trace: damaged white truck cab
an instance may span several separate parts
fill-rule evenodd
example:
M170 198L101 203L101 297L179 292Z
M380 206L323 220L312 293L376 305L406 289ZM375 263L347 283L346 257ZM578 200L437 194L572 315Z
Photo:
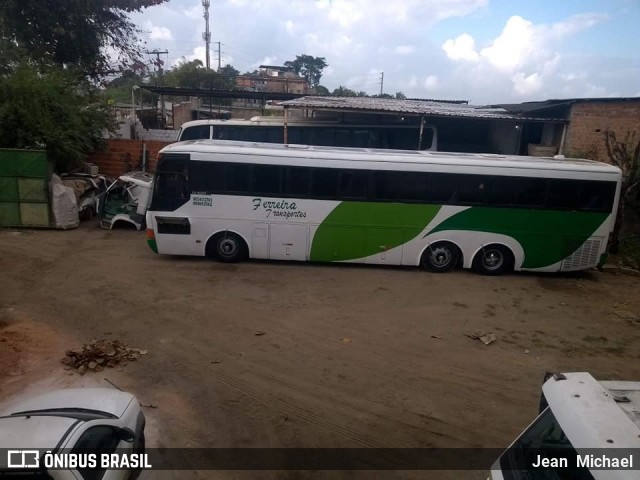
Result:
M132 226L139 230L145 228L145 215L150 202L152 185L153 175L145 172L136 171L122 175L113 183L99 199L99 206L100 224L102 228L109 229L120 226Z
M496 460L491 469L491 480L638 480L640 476L640 382L624 381L598 381L587 372L549 375L543 386L540 407L540 414L509 448Z

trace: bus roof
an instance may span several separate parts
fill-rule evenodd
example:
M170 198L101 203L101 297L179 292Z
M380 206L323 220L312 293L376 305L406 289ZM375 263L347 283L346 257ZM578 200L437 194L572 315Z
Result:
M181 129L197 126L210 125L243 126L269 126L284 127L284 118L281 116L255 116L250 119L213 119L195 120L186 122L181 125ZM417 129L418 125L409 125L401 123L376 124L372 124L365 122L345 123L337 119L311 119L300 117L288 118L287 126L352 126L360 126L364 125L379 128L399 127L406 128L408 127ZM433 128L433 125L425 125L425 128Z
M622 381L598 381L586 372L556 374L543 384L543 392L552 412L563 430L575 448L640 448L640 382Z
M222 140L190 140L171 144L163 148L159 153L197 153L201 154L220 153L232 153L242 155L260 155L285 158L303 158L315 160L334 160L372 162L381 162L395 164L423 164L479 167L498 167L602 173L620 176L621 172L617 167L600 162L583 159L561 159L549 157L535 157L493 154L482 154L409 150L397 150L297 145L293 144L285 145L281 144L245 142Z

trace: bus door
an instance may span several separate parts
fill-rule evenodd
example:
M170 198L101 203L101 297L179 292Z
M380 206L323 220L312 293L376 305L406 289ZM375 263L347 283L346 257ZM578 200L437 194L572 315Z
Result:
M270 226L270 241L269 258L280 260L292 260L305 261L308 248L308 226L304 224L294 224L272 223Z

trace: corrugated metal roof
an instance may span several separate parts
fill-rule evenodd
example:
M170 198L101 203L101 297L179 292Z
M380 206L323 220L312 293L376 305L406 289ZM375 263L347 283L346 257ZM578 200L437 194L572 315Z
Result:
M283 106L290 108L304 108L324 110L331 110L356 111L374 113L390 113L431 116L475 118L482 119L502 119L544 121L553 120L548 118L526 117L515 115L502 108L483 107L456 103L446 103L430 101L389 99L385 98L359 97L330 97L308 96L283 102ZM564 121L562 118L556 121Z

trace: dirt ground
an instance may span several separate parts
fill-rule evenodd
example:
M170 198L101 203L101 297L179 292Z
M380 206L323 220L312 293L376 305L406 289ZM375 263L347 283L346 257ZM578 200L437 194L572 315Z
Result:
M572 275L516 274L494 278L463 271L440 275L409 268L250 262L228 266L204 259L157 256L147 248L142 231L102 231L93 223L72 231L0 231L0 400L62 386L106 384L105 378L158 408L146 408L148 446L181 447L504 447L536 416L541 382L545 371L588 371L602 379L637 379L640 350L640 278L596 271ZM80 375L64 369L60 361L66 350L100 338L114 338L150 352L120 372L112 369ZM434 472L402 473L398 478L486 478L486 471L441 475ZM201 478L265 478L264 473L207 472ZM478 330L495 333L497 340L488 346L465 335ZM369 476L351 472L350 478L373 478ZM193 478L185 473L174 478Z

